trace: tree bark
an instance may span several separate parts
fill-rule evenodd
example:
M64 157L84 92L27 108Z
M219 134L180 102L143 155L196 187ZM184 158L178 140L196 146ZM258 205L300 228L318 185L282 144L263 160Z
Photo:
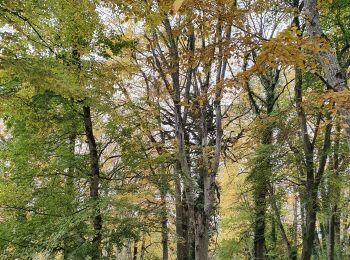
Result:
M74 176L75 172L75 166L74 162L70 162L69 164L68 171L68 175L70 175L66 177L66 191L70 196L72 200L75 200ZM73 132L69 135L68 146L69 144L69 153L71 157L71 158L75 159L75 154L76 128L74 124L73 128ZM71 252L74 248L70 245L70 241L71 242L69 238L65 238L63 244L63 259L69 259L69 256ZM73 214L76 209L73 201L71 201L67 209L67 214L68 216L72 214Z
M332 207L331 217L329 223L329 245L328 256L328 260L334 260L335 252L334 253L335 245L335 219L336 207Z
M295 93L297 114L298 114L303 144L305 158L306 176L306 182L305 193L303 197L305 205L305 226L303 236L303 240L302 259L307 260L311 258L311 257L315 235L316 219L316 212L317 190L314 189L314 168L313 149L308 132L306 116L303 108L301 104L302 102L302 73L300 69L296 68L295 71Z
M141 246L140 259L140 260L144 260L145 257L144 257L146 249L145 242L145 237L143 237Z
M306 115L302 106L302 75L300 69L296 68L295 71L295 87L296 107L299 120L304 149L306 173L306 181L305 194L303 197L305 205L305 231L303 234L303 246L301 259L306 260L310 259L313 252L314 246L316 224L317 204L317 196L320 182L325 169L325 167L327 160L327 152L330 146L330 138L332 126L330 122L326 127L323 146L320 152L319 163L317 172L315 172L314 165L314 146L310 139L308 131Z
M317 54L317 58L321 64L327 84L335 91L343 91L348 89L347 81L345 73L344 74L342 70L337 57L334 50L332 48L322 51ZM305 7L306 25L306 30L310 37L317 39L322 39L328 42L328 40L323 31L320 22L320 15L317 6L317 0L305 0L304 3ZM348 109L341 107L344 105L340 104L337 107L337 109L347 125L345 128L349 149L350 147L350 112Z
M133 254L133 260L137 260L138 252L138 240L136 240L134 241Z
M195 239L195 259L198 260L207 260L208 258L208 249L209 233L208 235L209 225L208 220L206 214L201 214L201 212L197 212L196 217Z
M275 218L277 222L277 224L280 230L283 240L285 243L287 250L288 254L288 258L291 260L295 260L297 259L297 255L288 238L282 222L281 217L280 211L277 204L275 199L273 197L272 199L272 207L275 213ZM273 192L271 187L270 190L272 196L273 196ZM277 237L276 237L274 242L276 242L277 241Z
M269 154L266 154L267 157L263 159L259 168L255 170L254 182L255 188L254 192L255 214L254 243L254 249L255 259L261 260L266 258L265 245L266 212L267 203L266 199L270 182L270 176L272 169L272 167ZM266 106L266 112L268 118L273 111L274 105L276 101L275 90L279 80L279 75L280 71L277 69L273 71L269 71L267 75L260 75L260 80L264 88L266 98L265 102ZM272 144L273 126L269 125L263 130L260 142L260 146L268 146ZM260 116L260 110L256 110L256 114Z
M93 207L92 205L93 213L92 217L94 232L93 241L92 239L93 246L92 255L93 259L101 259L101 247L102 233L101 235L102 227L102 216L101 214L98 199L99 201L99 184L100 180L99 175L99 163L97 147L94 135L90 107L85 105L83 108L84 118L85 132L87 139L90 155L90 166L91 170L90 177L90 198L92 199Z
M293 260L295 260L297 259L297 255L298 237L298 197L296 194L295 197L293 208L293 224L292 243L292 248ZM295 193L297 193L297 189L295 189Z
M331 214L329 222L329 244L328 259L330 260L334 260L336 255L335 250L336 245L339 247L340 238L339 240L340 231L340 221L338 205L337 201L331 203ZM339 136L340 128L339 123L336 128L337 128L337 133L336 138L334 142L333 163L333 172L335 178L339 175L339 147L340 143ZM335 196L331 196L334 197L336 201L338 197L339 199L340 194L339 190L336 189L336 190L332 192L335 192ZM337 258L340 258L339 254Z
M254 240L254 255L256 260L261 260L265 259L265 239L266 217L266 199L268 186L268 182L265 178L268 176L261 176L263 177L255 180L256 184L254 193L255 211L255 217ZM266 129L262 142L264 144L269 144L268 140L269 140L268 136L272 137L272 131ZM261 167L270 167L267 165ZM269 160L268 158L263 160ZM266 161L267 164L269 163Z
M176 235L177 259L180 260L185 260L184 256L184 252L186 252L185 247L185 242L186 240L184 234L184 229L183 225L185 220L184 217L181 186L178 171L180 167L177 162L175 168L176 175L175 184L175 190L176 212Z
M168 260L168 219L167 215L166 198L166 192L162 187L161 190L161 199L162 207L161 211L162 225L162 259L164 260Z

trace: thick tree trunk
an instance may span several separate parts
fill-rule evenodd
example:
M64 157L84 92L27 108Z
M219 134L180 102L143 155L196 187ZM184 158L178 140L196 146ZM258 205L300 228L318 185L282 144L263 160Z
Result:
M254 249L255 259L265 259L265 240L266 218L266 213L267 201L266 201L268 190L269 180L269 176L266 176L271 170L270 158L264 158L260 166L263 172L259 176L255 176L255 188L254 192L255 212L255 217L254 240ZM272 127L268 127L264 130L261 142L262 145L267 145L271 144L272 140ZM258 168L256 171L260 171Z
M198 212L196 218L195 239L195 259L198 260L207 260L208 258L208 249L209 233L208 235L209 225L208 220L206 215L204 214L200 214L203 212Z
M266 154L267 158L263 158L263 161L259 167L261 169L256 169L256 176L254 176L255 189L254 192L255 214L254 242L254 253L255 259L261 260L266 258L265 245L266 212L267 203L266 199L270 182L271 164L269 154ZM267 116L270 116L273 110L274 105L275 101L275 88L278 82L279 78L279 71L276 71L270 75L261 75L261 82L264 87L266 96L266 104ZM266 146L272 144L273 126L267 126L263 131L260 142L262 146Z
M311 258L311 256L313 252L315 236L316 221L317 201L317 192L315 192L314 188L309 188L307 187L312 185L307 185L306 192L306 198L307 196L306 203L306 221L305 232L303 235L303 244L302 255L301 259L306 260L312 259Z
M195 203L194 192L196 185L194 179L192 178L189 164L188 159L185 141L185 134L183 118L182 114L180 100L181 102L181 93L179 81L179 71L178 71L172 75L174 87L174 91L175 117L175 131L177 151L178 162L180 166L181 172L181 176L184 180L183 184L186 197L186 202L188 213L188 232L189 238L191 234L190 230L192 225L194 228L195 218L195 211L194 213Z
M348 89L345 73L343 73L336 55L334 49L328 49L318 53L317 57L322 67L327 84L335 91L343 91ZM306 30L310 37L315 38L319 38L328 41L321 27L320 21L320 17L319 12L317 6L317 0L305 0L304 3L305 7L306 25ZM342 107L342 103L337 106L337 109L343 118L347 125L345 129L347 136L347 140L350 149L350 111Z
M203 100L203 104L200 107L201 114L200 115L200 128L201 156L200 165L198 166L200 174L200 180L198 183L200 194L198 200L197 198L196 207L195 239L195 260L208 260L209 226L209 219L213 206L213 202L212 193L210 185L209 167L208 146L208 133L207 110L209 109L206 100ZM207 94L208 86L207 82L202 84L201 89L201 95L206 96Z
M87 139L90 155L90 166L91 170L90 181L90 198L92 199L93 207L93 213L92 218L93 222L94 234L92 242L93 243L92 258L95 259L101 259L101 247L102 233L101 235L102 227L102 218L100 210L98 201L99 197L99 184L100 180L99 175L99 164L97 147L95 139L93 132L93 127L92 123L90 107L85 105L83 108L84 118L85 132Z
M266 201L266 188L264 187L260 187L257 189L260 189L256 192L255 199L255 214L256 214L255 218L254 239L254 253L255 259L260 260L265 259L265 223Z
M194 208L190 209L189 208L187 197L188 192L184 192L183 197L184 197L183 201L184 215L183 222L183 226L185 242L184 259L195 259L195 222L196 220L194 214L195 210Z
M176 231L177 239L176 243L177 249L177 258L175 259L181 260L192 259L189 257L193 256L194 258L194 253L192 253L192 245L194 241L194 227L189 223L191 223L188 207L186 195L187 191L182 191L181 188L180 180L176 180L176 221Z

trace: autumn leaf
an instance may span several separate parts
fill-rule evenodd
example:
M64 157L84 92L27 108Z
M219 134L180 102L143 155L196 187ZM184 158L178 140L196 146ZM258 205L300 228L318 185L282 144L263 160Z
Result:
M172 10L171 12L173 15L177 13L177 12L180 8L182 5L184 1L185 0L175 0L173 4Z

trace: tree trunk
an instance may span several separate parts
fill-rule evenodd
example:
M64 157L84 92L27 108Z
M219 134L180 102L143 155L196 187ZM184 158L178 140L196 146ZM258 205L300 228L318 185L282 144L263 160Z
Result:
M295 71L295 86L296 108L299 119L305 157L306 177L305 195L303 197L305 205L305 231L303 234L303 239L302 260L309 260L313 252L315 235L317 206L317 195L322 176L324 172L327 159L327 153L330 146L330 139L332 124L328 124L326 128L322 150L320 152L318 169L316 173L314 166L314 145L310 140L309 132L308 131L306 115L302 106L302 75L300 69L296 68Z
M121 259L130 260L132 260L132 253L131 246L132 248L131 241L132 240L128 239L125 249L125 257Z
M193 212L196 210L192 207L192 209L189 209L190 206L188 202L187 197L188 192L184 191L183 194L183 207L184 211L183 218L183 229L184 233L185 245L183 255L184 259L195 259L195 217Z
M186 252L185 247L185 242L186 240L184 236L184 229L183 225L185 220L184 217L181 186L180 181L180 176L178 176L178 170L180 170L180 167L177 162L177 167L175 168L176 174L175 185L176 185L175 189L176 211L176 237L177 259L180 260L185 260L184 256L184 252Z
M275 217L276 221L281 233L283 240L285 243L287 250L288 254L288 258L291 260L296 260L297 255L292 246L287 236L287 234L284 228L281 218L280 210L279 209L275 199L273 197L272 199L272 207L275 213ZM277 240L277 236L276 231L274 231L275 233L276 234L272 235L273 239L273 241L276 245ZM271 187L270 192L271 190L271 195L273 196L273 192ZM273 226L275 226L274 222L273 224L272 222Z
M255 218L254 239L254 253L255 259L260 260L265 259L265 222L266 200L266 188L262 187L260 187L255 196L255 208L256 214Z
M266 199L268 191L269 179L270 179L271 165L269 154L266 154L267 158L262 158L263 161L259 167L256 171L260 172L257 177L256 175L254 180L255 184L254 196L255 208L255 217L254 240L254 245L255 259L261 260L266 258L265 255L265 243L266 213L266 209L267 205ZM269 125L263 132L261 139L261 146L270 145L272 141L273 128ZM274 99L274 95L267 95L267 103ZM272 107L268 107L268 115L270 115L272 111Z
M138 240L136 240L134 241L133 256L133 260L137 260L138 250Z
M145 244L145 237L143 237L141 246L140 259L140 260L144 260L145 257L144 257L146 249Z
M300 124L301 133L303 141L304 150L306 166L306 182L305 195L303 196L305 205L305 226L303 236L303 240L302 259L306 260L310 259L312 253L315 234L316 216L316 208L317 190L315 195L314 186L314 175L313 150L308 133L306 117L305 113L301 104L302 100L302 75L300 69L296 68L295 71L295 86L296 106Z
M254 245L255 259L265 259L265 239L266 217L266 209L267 205L266 199L268 191L269 179L269 174L271 170L270 158L262 158L263 161L259 167L261 169L256 169L257 172L259 172L258 176L255 176L254 182L255 182L254 194L255 212L255 217L254 240ZM261 141L261 145L267 145L271 144L272 140L272 127L267 127L264 131Z
M321 235L320 246L320 247L317 251L321 252L320 253L320 254L324 254L324 253L328 254L329 250L329 244L327 240L329 233L329 227L328 223L319 223L319 227Z
M207 260L208 258L208 249L209 233L208 235L209 226L207 218L205 214L200 214L203 212L197 212L196 220L195 237L195 259L198 260Z
M209 219L213 205L212 197L212 193L210 185L209 167L208 146L208 132L207 111L208 107L206 99L203 99L203 104L199 105L200 111L200 128L201 156L200 165L198 166L200 174L200 179L198 183L200 194L197 200L196 205L196 212L195 235L195 260L208 260L209 226ZM208 82L206 82L201 85L201 95L206 96L208 89Z
M317 208L316 204L317 198L317 191L316 191L312 188L311 187L310 191L308 187L306 189L306 211L305 213L306 217L306 221L305 232L303 235L303 244L302 255L301 259L306 260L312 259L311 258L311 256L313 252L315 236L316 220L316 212ZM312 186L310 184L306 186L308 186Z
M293 255L292 259L295 260L297 259L297 255L298 237L298 197L299 196L295 195L295 199L293 207L293 223L292 244L292 255ZM295 189L295 193L297 193L297 189Z
M102 233L101 235L102 227L102 218L100 210L98 201L99 197L99 181L100 183L99 174L99 164L97 147L95 139L93 132L93 127L92 123L90 107L85 105L83 108L84 118L85 132L87 139L90 155L90 166L91 170L90 181L90 198L92 199L93 207L93 213L92 218L93 222L94 234L92 242L93 243L92 258L95 259L101 259L101 247Z
M328 256L328 260L334 260L335 253L334 248L335 250L335 222L336 206L334 207L332 207L332 211L331 214L332 214L330 219L329 228L329 245Z
M327 84L335 91L343 91L348 89L346 77L341 68L337 57L333 49L328 49L318 53L317 57L322 67ZM306 30L310 37L315 38L321 38L324 40L328 41L321 27L320 21L320 17L319 12L317 8L317 0L304 0L305 9L306 25ZM342 103L337 106L337 109L343 118L347 125L345 128L348 144L350 149L350 112L346 109L342 107Z
M301 104L302 102L302 73L300 69L296 68L295 71L295 86L296 108L299 119L304 151L305 158L306 176L306 185L304 195L302 196L305 207L305 225L303 235L303 239L302 260L310 260L312 253L314 240L315 236L316 218L316 211L317 189L315 192L314 181L314 168L313 149L308 132L306 116L303 108Z
M69 163L68 171L68 175L70 175L66 177L66 193L70 195L71 201L67 209L67 215L69 215L73 214L76 209L73 201L75 200L75 190L74 183L75 165L73 161L73 163ZM74 131L69 135L69 153L71 157L74 161L75 155L75 140L76 142L75 124L73 127ZM74 250L70 244L71 241L70 241L69 237L65 237L63 243L63 259L69 259L69 256L72 250Z
M168 221L166 203L166 192L162 187L161 189L161 199L162 207L161 211L162 225L162 259L164 260L168 260Z
M335 191L330 191L335 193L335 196L331 196L335 198L335 200L331 205L331 216L329 222L329 246L328 259L330 260L334 260L336 255L335 248L336 246L339 247L340 237L340 217L337 200L340 196L340 192L338 188L339 187L335 187ZM340 139L339 141L340 126L338 123L336 129L337 131L336 138L334 142L333 163L333 173L335 178L337 178L339 174L339 151ZM340 254L336 257L340 258ZM338 181L337 179L336 182Z

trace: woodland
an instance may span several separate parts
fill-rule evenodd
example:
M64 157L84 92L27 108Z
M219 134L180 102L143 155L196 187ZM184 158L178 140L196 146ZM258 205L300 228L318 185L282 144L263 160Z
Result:
M350 0L0 0L0 259L30 259L205 260L284 259L295 260L350 259L350 82Z

